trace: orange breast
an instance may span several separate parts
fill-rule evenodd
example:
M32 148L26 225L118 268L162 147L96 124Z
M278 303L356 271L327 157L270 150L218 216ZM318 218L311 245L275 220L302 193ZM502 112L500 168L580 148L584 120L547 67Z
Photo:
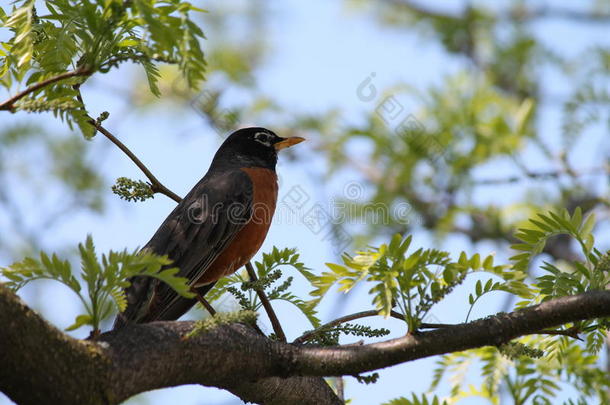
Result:
M235 238L210 266L199 280L197 286L208 284L233 273L243 266L255 255L262 245L269 229L276 206L278 190L276 173L272 170L260 168L244 168L243 171L247 173L252 182L253 190L252 216L250 220L239 232Z

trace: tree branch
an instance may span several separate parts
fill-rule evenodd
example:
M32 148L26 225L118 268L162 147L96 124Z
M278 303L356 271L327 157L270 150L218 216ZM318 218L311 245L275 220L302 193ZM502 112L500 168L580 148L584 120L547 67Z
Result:
M257 287L255 290L269 318L275 333L279 340L283 342L288 341L283 330L280 322L268 298L263 290ZM245 266L249 276L250 280L254 282L258 280L256 273L250 261Z
M593 11L586 11L574 10L563 8L548 7L532 8L517 6L505 11L500 10L496 15L496 19L506 20L527 21L539 19L547 19L551 18L558 19L566 19L583 23L606 23L610 21L610 14ZM425 7L423 1L418 2L414 2L410 0L385 0L385 2L410 12L424 18L435 19L449 19L456 20L465 18L465 13L455 13L451 14L443 12L438 9L433 9Z
M314 337L320 333L340 324L367 317L379 316L378 310L369 310L367 311L363 311L341 317L322 325L315 329L307 332L303 334L292 342L294 344L302 344ZM398 313L398 318L404 321L404 317Z
M562 330L554 330L550 329L540 330L535 334L554 335L558 335L565 336L573 338L577 340L584 340L579 337L579 333L583 333L581 329L576 327L572 327ZM421 329L432 329L447 328L456 326L456 324L427 323L423 323L419 325Z
M77 69L73 71L66 72L42 81L31 86L5 101L0 104L0 111L5 110L13 112L15 107L14 104L21 99L26 96L47 86L57 82L63 80L74 77L82 76L86 76L91 74L90 70L85 68L81 66Z
M294 344L302 344L314 337L321 332L322 332L340 324L363 318L378 316L379 314L377 310L369 310L355 313L338 318L323 325L315 329L305 333L292 342ZM574 327L563 330L540 330L535 334L558 335L567 336L579 340L583 340L577 335L583 331ZM421 323L419 326L420 329L432 329L449 328L457 326L459 324L429 323ZM403 321L405 320L403 315L395 311L391 311L390 317Z
M117 138L100 124L93 120L89 122L101 133L114 144L131 159L136 166L141 170L148 179L151 185L151 188L154 193L160 193L167 196L176 202L180 202L182 198L162 184L131 150L126 146Z
M561 177L565 176L576 177L602 175L607 175L610 171L610 167L606 165L577 172L565 169L536 172L526 172L524 176L510 176L503 178L492 178L476 180L472 180L471 184L477 186L492 186L504 184L512 184L524 181L525 180L538 180L542 181L551 180L556 180Z
M506 314L504 313L468 323L403 337L383 342L366 345L359 348L350 347L312 348L305 346L298 352L292 361L295 366L291 372L298 372L310 375L342 375L360 373L426 357L491 345L496 346L525 335L537 334L546 329L581 320L607 317L610 313L610 291L593 291L578 295L559 298Z
M130 158L135 165L141 170L148 179L153 193L160 193L165 195L178 203L180 202L182 198L162 184L131 150L109 131L100 124L102 123L88 116L90 124L94 127L116 146L126 155ZM84 100L80 91L80 84L73 86L77 93L76 97L86 111Z
M192 383L218 387L230 391L244 400L266 405L283 405L289 403L316 405L340 405L341 403L325 381L318 377L299 377L283 378L261 375L245 357L271 342L246 325L225 325L190 339L182 338L193 326L193 322L168 322L128 326L124 332L103 334L100 341L83 341L72 338L46 322L17 296L0 283L0 387L0 391L19 404L59 403L64 404L117 404L138 393L153 389ZM246 366L240 373L226 373L230 369L239 368L240 364ZM226 338L229 350L222 349ZM250 348L250 342L256 345Z
M610 22L610 15L606 13L602 13L594 11L586 11L572 10L565 8L559 8L543 7L538 9L528 10L526 9L522 10L520 6L508 12L504 17L517 20L527 20L553 18L554 19L564 19L571 20L575 22L586 23L606 23Z
M436 355L491 345L500 345L518 337L539 332L571 322L610 316L610 291L595 291L548 301L538 305L468 323L361 346L318 347L309 345L298 346L266 339L249 326L238 324L222 325L187 339L183 336L192 329L193 322L156 322L148 324L132 324L120 330L103 334L97 342L76 340L64 334L44 321L14 294L0 285L0 365L0 389L18 403L115 404L140 392L170 386L195 383L227 389L245 400L266 404L338 404L339 400L318 376L352 375ZM273 391L261 390L259 383ZM56 390L59 383L66 389Z

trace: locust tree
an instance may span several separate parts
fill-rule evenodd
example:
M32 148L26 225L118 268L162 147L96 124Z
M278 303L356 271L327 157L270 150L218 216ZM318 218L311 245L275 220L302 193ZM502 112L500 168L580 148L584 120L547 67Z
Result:
M417 100L422 110L395 126L374 111L357 124L341 125L335 110L315 115L283 110L269 95L248 107L222 108L218 101L233 85L252 89L251 74L264 52L261 44L229 42L204 54L206 26L199 21L200 8L185 1L27 0L1 7L0 81L7 95L0 103L2 157L34 145L53 158L51 174L70 198L60 212L50 211L41 216L61 222L62 213L76 208L100 210L110 196L144 204L155 195L180 201L180 196L154 174L105 122L115 113L111 104L96 116L89 111L87 82L129 64L141 67L141 79L148 88L138 96L151 105L157 97L188 101L205 91L195 104L214 130L231 129L241 117L280 111L278 125L309 133L329 162L329 176L349 168L374 191L369 198L349 203L364 216L369 206L407 202L420 221L406 223L398 216L366 227L335 261L330 259L325 268L309 268L294 248L277 246L242 271L219 282L207 297L212 305L228 294L239 304L235 311L206 316L198 321L156 322L104 333L101 324L126 306L123 290L133 275L157 277L187 297L191 293L167 258L125 249L100 253L85 229L76 251L49 252L24 222L26 203L7 187L0 188L0 203L13 219L17 235L0 234L4 255L12 260L2 263L0 291L0 390L17 403L118 403L147 390L186 384L199 384L228 390L245 401L266 404L337 404L346 401L340 378L353 378L362 383L375 384L381 369L437 355L437 367L429 387L388 402L392 404L452 403L474 395L496 404L502 391L514 403L549 403L569 385L576 392L566 403L609 402L610 380L600 360L610 320L610 254L595 240L596 216L607 212L607 197L581 179L591 173L608 176L605 165L574 169L570 149L606 111L609 51L602 47L584 50L590 63L578 64L546 49L530 29L533 20L560 18L606 24L610 19L602 10L531 9L523 5L494 10L474 5L454 14L401 1L382 1L379 9L357 2L377 23L430 34L448 54L467 59L470 66L436 87L415 93L402 84L383 90L365 76L355 92L361 98L402 93ZM18 297L20 288L43 279L57 281L72 291L84 308L67 331L60 330ZM578 84L563 104L561 143L551 145L537 127L547 95L539 81L538 63L546 63ZM83 151L93 142L111 141L113 159L129 158L141 171L141 179L118 178L112 188L104 187L103 176ZM551 191L538 198L524 192L522 202L504 206L476 202L477 189L517 183L538 189L546 181ZM323 321L316 310L322 302L364 285L370 298L359 311ZM462 294L469 308L463 319L450 323L427 323L427 316L450 294ZM54 136L32 125L10 126L12 114L26 116L39 112L73 130L68 138ZM308 322L298 336L287 336L273 307L278 300L294 304ZM468 315L484 296L501 292L507 297L505 311L472 321ZM480 168L502 159L511 161L514 170L504 178L480 177ZM456 234L472 241L472 250L451 254L443 242ZM400 327L372 328L358 322L373 317L398 319ZM478 252L478 241L493 240L508 258ZM434 234L437 246L417 246L411 235L417 231ZM348 152L351 142L365 142L368 153L356 162ZM206 75L219 71L228 78L223 87L207 87ZM548 167L531 169L526 157L534 149ZM462 367L472 363L480 379L468 382ZM76 339L66 332L84 327L90 331L88 339ZM257 325L262 317L269 318L274 333L264 333ZM222 35L222 23L208 27L211 34ZM295 293L295 284L309 288L306 296ZM260 10L253 9L249 17L260 24ZM466 289L464 281L477 276L473 289ZM449 379L450 393L438 390ZM12 167L0 167L7 178ZM53 301L43 305L52 312Z

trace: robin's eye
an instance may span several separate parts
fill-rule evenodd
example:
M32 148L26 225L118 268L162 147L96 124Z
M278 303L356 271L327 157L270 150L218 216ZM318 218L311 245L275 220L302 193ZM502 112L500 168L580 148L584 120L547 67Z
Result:
M254 134L254 139L259 142L266 146L271 146L271 136L267 133L261 132Z

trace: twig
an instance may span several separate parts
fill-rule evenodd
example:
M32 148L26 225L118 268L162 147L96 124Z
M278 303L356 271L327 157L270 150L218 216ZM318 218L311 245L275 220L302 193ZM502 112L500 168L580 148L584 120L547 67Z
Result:
M577 340L583 341L584 340L577 335L581 332L582 332L579 328L575 327L573 327L563 330L550 330L546 329L539 332L541 334L552 335L556 335L567 336L573 338Z
M286 337L278 318L274 311L268 298L263 290L257 287L255 290L271 322L275 334L280 341L285 342L287 341ZM251 282L259 280L254 269L250 261L245 266L249 276Z
M190 290L195 294L197 299L201 304L208 312L211 316L214 316L217 312L212 306L197 289L193 288Z
M405 321L405 316L396 311L392 310L390 313L390 316L396 319L402 320Z
M524 10L519 7L510 11L505 17L517 20L527 20L548 18L565 19L583 23L607 23L610 19L610 14L598 12L593 11L589 12L584 12L566 9L545 7L539 9L529 10Z
M523 176L510 176L505 178L487 179L476 180L472 182L472 184L482 186L505 184L511 184L523 181L524 180L537 180L541 181L550 180L554 180L560 177L565 176L575 177L590 176L601 174L607 174L610 170L610 168L606 166L596 167L584 171L576 172L572 169L566 169L554 171L542 172L528 172Z
M346 322L352 321L358 319L369 317L378 316L379 312L376 310L368 310L355 313L338 318L323 325L313 330L307 332L302 335L296 339L291 343L296 344L301 344L305 342L318 334L323 331ZM395 311L391 311L390 316L394 318L399 319L404 321L404 316L399 313Z
M314 337L321 332L330 328L337 325L357 319L375 316L379 315L378 310L368 310L341 317L322 325L315 329L307 332L295 339L292 343L295 344L301 344Z
M97 121L89 117L89 123L94 127L128 156L145 175L148 179L153 193L160 193L179 203L182 199L182 198L162 184L131 150ZM80 90L80 84L78 84L73 86L77 93L77 100L84 106L84 102Z
M73 71L66 72L42 81L31 86L5 101L0 104L0 110L4 110L13 112L15 107L14 108L14 104L21 99L31 93L41 89L49 85L65 79L81 76L85 76L90 75L91 71L81 66L77 69Z
M565 19L577 22L592 23L607 23L610 19L610 14L593 11L585 12L563 8L559 8L543 7L536 9L518 6L509 10L498 13L495 17L499 20L506 21L504 20L526 21L542 19ZM408 0L386 0L387 3L407 9L413 13L428 19L463 20L468 17L469 8L464 13L455 14L447 14L440 11L427 8Z
M181 202L181 198L176 194L163 185L150 171L125 145L101 125L93 120L89 122L101 133L119 148L133 161L149 180L151 188L154 193L160 193L168 197L177 202Z

